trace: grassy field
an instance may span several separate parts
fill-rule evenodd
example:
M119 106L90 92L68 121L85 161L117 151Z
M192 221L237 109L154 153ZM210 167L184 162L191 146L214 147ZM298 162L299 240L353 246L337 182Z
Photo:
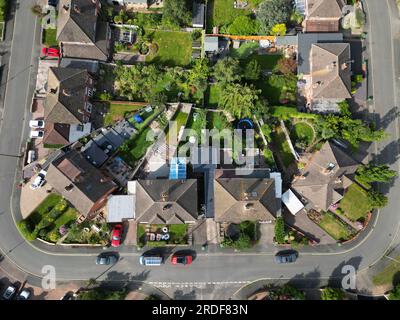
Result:
M233 5L234 5L235 0L208 0L208 7L207 25L207 29L209 32L212 31L212 27L215 26L221 27L221 26L230 24L234 21L236 17L243 15L247 15L251 14L251 10L243 9L235 9Z
M105 117L104 120L104 124L105 126L110 125L129 116L130 115L134 112L139 110L143 108L143 106L141 105L119 104L110 104L108 112Z
M288 143L282 130L280 128L275 131L272 136L276 147L279 151L280 156L285 167L289 166L294 160L294 157L291 151Z
M49 47L57 47L58 45L58 41L56 40L56 36L57 30L55 29L43 29L43 38L42 40L43 44Z
M148 126L147 128L143 130L143 131L136 135L130 140L127 142L127 146L129 149L128 151L122 150L121 151L121 156L125 162L126 161L130 166L135 166L136 162L142 158L146 152L147 148L154 142L150 141L147 141L147 135L150 130L151 130Z
M314 132L312 127L308 124L304 122L300 122L300 123L295 124L291 133L291 135L294 141L298 141L298 140L307 142L307 145L310 145L314 139Z
M351 233L347 227L346 225L345 225L331 214L329 213L322 213L323 217L319 224L322 229L323 229L336 240L346 240L350 238L351 237Z
M210 85L207 90L205 94L205 104L207 108L217 108L219 100L220 94L220 89L218 85Z
M385 285L389 284L398 283L400 279L400 264L398 261L400 261L400 256L398 256L394 258L396 261L393 261L384 268L380 273L376 274L373 278L373 283L376 285Z
M158 46L157 52L151 53L146 59L147 62L167 65L170 66L186 66L190 63L191 59L192 49L192 43L191 34L187 32L156 31L145 31L151 33L152 41L154 43Z
M345 216L349 218L350 220L355 221L366 217L367 213L372 209L368 203L367 192L357 185L358 184L353 183L348 189L340 203L340 207L344 212Z

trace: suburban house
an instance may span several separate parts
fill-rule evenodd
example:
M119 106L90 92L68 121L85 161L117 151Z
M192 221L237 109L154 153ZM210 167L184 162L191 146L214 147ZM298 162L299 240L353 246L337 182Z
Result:
M100 0L60 0L57 23L57 40L59 40L62 57L68 57L106 61L110 58L111 37L111 31L108 23L100 19L100 9L101 7Z
M359 164L342 150L331 142L326 142L319 151L314 154L305 168L301 170L301 175L295 177L292 183L292 189L306 202L316 210L320 210L327 211L331 205L334 205L342 199L345 191L353 182L349 176L355 173Z
M221 222L234 223L238 224L246 220L253 221L273 222L280 210L280 203L281 199L277 197L274 178L270 178L250 176L230 176L231 170L222 170L216 173L214 181L214 218L216 222Z
M45 125L44 144L51 145L66 145L77 140L83 136L89 134L91 130L91 118L92 106L90 99L93 93L94 83L94 79L86 70L80 69L52 67L49 69L47 93L44 105L44 115Z
M135 182L134 193L136 198L135 209L135 218L139 223L158 224L174 224L195 223L198 217L199 208L198 195L198 181L195 179L179 180L159 179L149 180L151 179L142 180L140 179Z
M46 179L50 185L76 208L81 214L90 218L94 217L100 209L105 206L109 195L117 189L117 185L108 177L89 163L81 153L74 148L52 162L49 167L47 172Z
M339 31L339 26L340 20L342 16L342 10L345 5L345 0L305 0L305 18L303 23L304 31L307 32L335 32Z

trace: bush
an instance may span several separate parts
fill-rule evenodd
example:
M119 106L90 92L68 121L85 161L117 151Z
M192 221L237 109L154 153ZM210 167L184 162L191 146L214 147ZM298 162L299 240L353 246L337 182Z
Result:
M29 223L25 220L22 220L17 223L17 226L19 230L22 235L26 240L31 241L35 240L36 237L33 235L32 234Z
M275 241L280 244L286 243L285 242L285 235L286 237L284 221L283 217L279 217L276 219L274 231L275 231Z
M324 300L342 300L345 298L345 294L344 293L341 289L335 288L328 288L330 287L323 289L321 296L321 299Z
M311 119L315 120L319 118L319 115L310 113L299 112L295 107L277 106L270 108L271 114L272 116L282 120L288 120L291 118L307 119Z

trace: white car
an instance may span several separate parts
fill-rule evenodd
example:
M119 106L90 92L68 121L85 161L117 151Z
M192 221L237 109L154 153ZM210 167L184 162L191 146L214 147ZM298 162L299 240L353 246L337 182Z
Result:
M30 138L43 138L44 134L44 131L40 130L41 131L36 131L32 130L30 133Z
M31 292L27 289L23 289L19 294L17 297L17 300L28 300L31 294Z
M14 295L16 292L16 288L13 286L9 286L3 294L3 299L7 300L11 300Z
M29 124L30 128L44 128L45 126L45 122L42 120L33 120L29 121Z
M34 190L39 188L43 186L45 182L45 177L47 172L43 170L41 170L38 175L35 179L33 183L30 186L31 189Z

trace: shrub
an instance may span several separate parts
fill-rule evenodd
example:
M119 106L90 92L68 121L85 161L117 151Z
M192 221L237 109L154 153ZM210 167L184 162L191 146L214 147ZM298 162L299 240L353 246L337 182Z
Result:
M285 229L284 221L283 217L279 217L276 219L275 226L275 230L274 228L275 234L275 241L280 244L286 243L285 242L285 234L286 236Z
M323 289L321 296L321 299L324 300L343 300L345 297L345 295L343 291L337 288L328 288L330 287Z
M56 230L52 231L48 234L48 239L52 242L56 243L60 238L61 237L59 232Z
M25 239L29 241L33 241L36 237L32 234L29 223L25 220L22 220L17 223L17 226L20 232Z
M288 120L291 118L307 119L311 119L315 120L319 118L319 115L310 113L299 112L295 107L277 106L270 108L271 114L274 117L284 120Z

